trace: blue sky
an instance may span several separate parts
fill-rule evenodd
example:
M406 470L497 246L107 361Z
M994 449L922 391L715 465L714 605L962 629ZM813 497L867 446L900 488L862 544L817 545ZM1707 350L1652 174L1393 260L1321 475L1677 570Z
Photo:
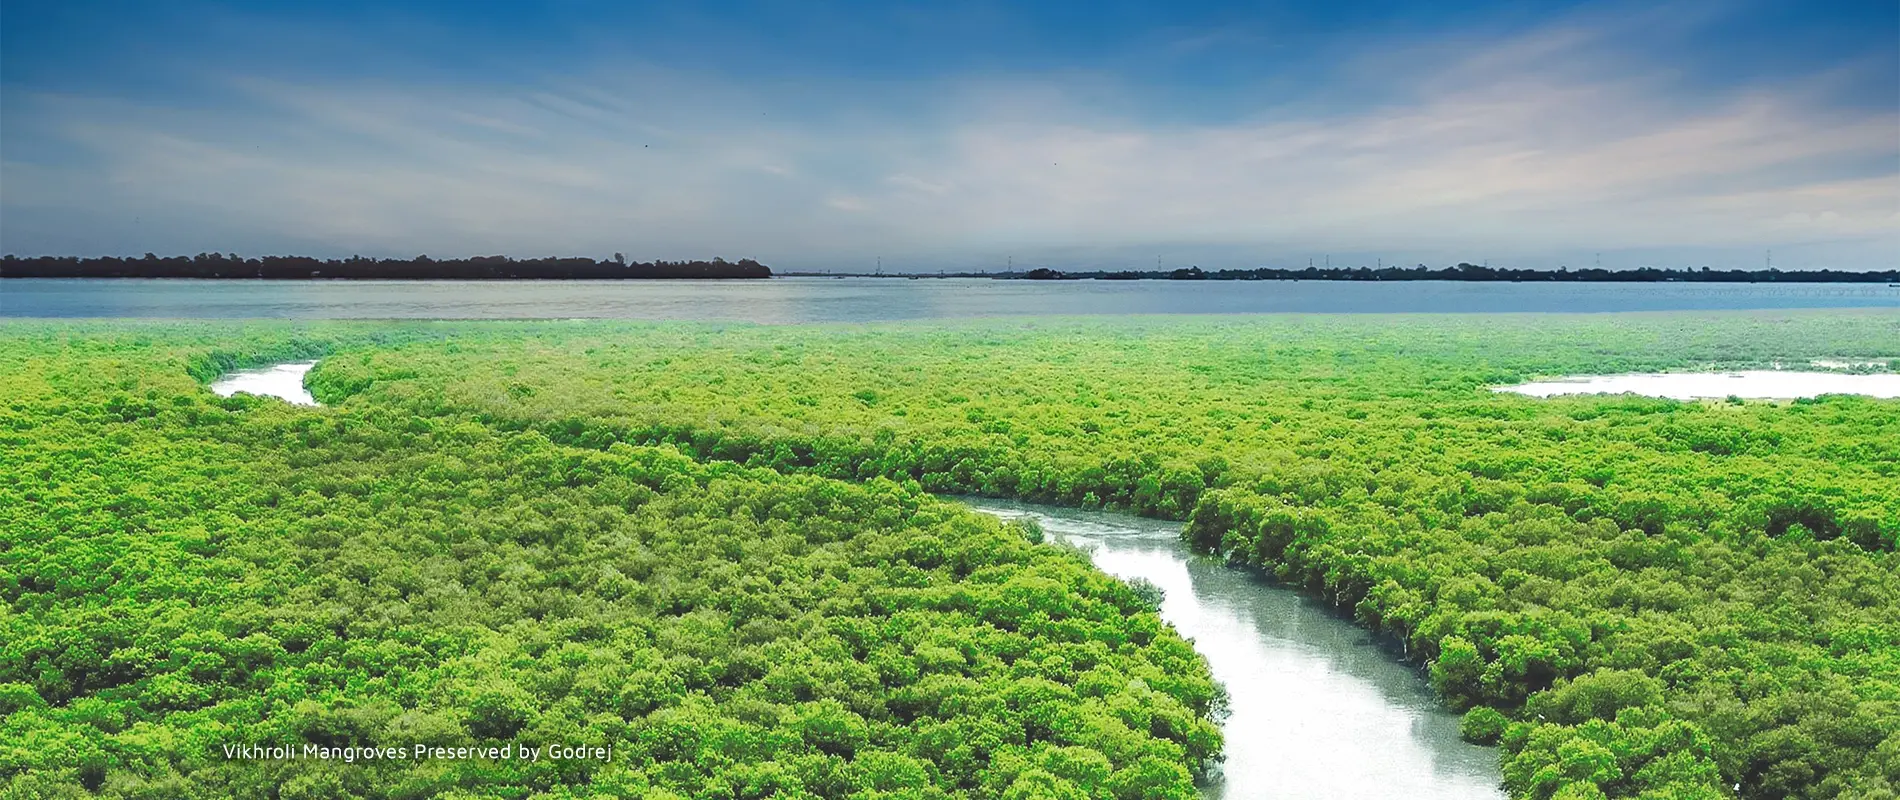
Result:
M0 9L0 250L19 254L280 253L396 255L547 254L756 257L778 268L996 268L1008 261L1064 267L1296 265L1330 256L1335 264L1481 261L1543 267L1603 265L1756 266L1771 248L1779 268L1891 268L1900 262L1900 5L1887 2L1437 3L974 3L264 2L9 0Z

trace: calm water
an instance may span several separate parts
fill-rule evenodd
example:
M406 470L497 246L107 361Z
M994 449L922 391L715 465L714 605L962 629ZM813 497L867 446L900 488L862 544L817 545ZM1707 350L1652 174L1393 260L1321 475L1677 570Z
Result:
M1161 612L1205 657L1231 695L1231 714L1224 722L1226 758L1219 781L1202 791L1210 799L1329 798L1333 800L1500 798L1497 750L1464 743L1458 736L1458 717L1435 702L1423 678L1361 629L1295 593L1210 559L1193 556L1177 539L1180 523L987 500L963 500L975 509L1007 518L1033 516L1051 536L1087 549L1098 567L1121 578L1146 578L1166 591Z
M120 279L0 279L0 316L35 317L304 318L433 318L437 319L606 318L714 320L793 323L1062 314L1482 312L1589 312L1867 307L1900 308L1900 289L1882 285L1650 284L1575 284L1427 282L1381 283L1319 282L1030 281L785 278L760 281L217 281Z
M319 404L303 385L306 374L314 367L316 361L279 364L267 367L234 371L221 376L208 386L211 391L221 396L228 396L239 393L276 397L297 405L315 406Z
M1493 391L1518 393L1538 397L1574 394L1612 394L1629 393L1682 400L1734 397L1764 399L1789 399L1814 397L1826 394L1854 394L1885 398L1900 397L1900 374L1848 374L1828 372L1765 370L1719 373L1652 373L1573 377L1494 388Z

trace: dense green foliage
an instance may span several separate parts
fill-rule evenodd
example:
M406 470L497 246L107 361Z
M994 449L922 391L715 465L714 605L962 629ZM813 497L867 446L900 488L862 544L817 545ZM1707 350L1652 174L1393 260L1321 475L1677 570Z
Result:
M186 375L232 359L176 343L186 332L82 336L18 326L1 339L0 486L0 769L11 797L512 797L1192 798L1191 770L1219 751L1216 690L1199 655L1153 615L1149 601L1071 552L1030 543L1035 531L1005 526L889 480L860 484L689 460L670 447L573 448L533 431L501 431L466 416L418 417L382 406L305 410L254 397L214 398ZM388 748L495 746L611 746L610 760L387 757ZM349 760L229 758L225 747L311 745L351 754ZM256 358L335 343L258 338Z
M43 359L8 366L29 376L129 346L149 332L200 377L299 347L328 353L309 381L326 410L270 413L307 420L362 419L400 449L410 436L433 437L416 452L442 453L441 432L466 426L506 443L522 436L557 452L628 456L670 446L696 463L731 462L759 471L680 465L682 471L777 484L773 474L804 474L881 486L1011 497L1187 519L1190 542L1325 598L1369 626L1398 635L1451 705L1467 709L1466 736L1503 745L1503 781L1516 797L1743 797L1893 798L1900 778L1900 403L1847 396L1799 402L1681 402L1628 397L1527 398L1487 391L1488 385L1556 374L1756 365L1821 357L1888 360L1900 352L1900 315L1884 312L1586 316L1172 318L779 328L592 323L283 327L222 331L16 326L7 348ZM116 400L109 384L15 392L13 418L96 402L117 415L166 414L170 388L146 399L134 380ZM1206 740L1166 725L1147 732L1181 750L1112 765L1121 770L1189 764ZM286 453L277 481L313 480L292 452L325 443L268 435L237 448ZM1212 696L1202 677L1166 691L1193 721ZM418 480L430 473L396 459L381 474ZM31 514L79 506L75 499L45 497ZM72 440L95 451L103 440L90 430ZM939 776L947 767L909 750ZM852 520L887 501L867 499Z

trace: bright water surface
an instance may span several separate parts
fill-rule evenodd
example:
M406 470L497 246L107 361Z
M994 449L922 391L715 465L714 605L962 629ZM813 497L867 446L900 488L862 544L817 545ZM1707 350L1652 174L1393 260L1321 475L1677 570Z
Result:
M1900 397L1900 374L1846 374L1842 373L1771 370L1747 370L1721 373L1656 373L1574 377L1502 387L1494 387L1493 391L1518 393L1538 397L1569 394L1614 394L1627 393L1684 400L1735 397L1758 399L1796 399L1831 394L1856 394L1884 398Z
M1161 615L1194 643L1231 696L1231 715L1223 722L1227 754L1219 781L1202 789L1206 798L1222 800L1268 800L1279 798L1354 800L1501 798L1496 749L1465 744L1458 736L1458 717L1435 702L1423 678L1369 633L1290 589L1275 586L1254 575L1193 554L1178 539L1180 524L1132 517L989 500L964 499L972 508L1004 518L1034 517L1052 537L1085 548L1099 569L1125 579L1144 578L1165 590Z
M221 376L210 384L209 389L220 396L230 396L237 393L243 393L281 398L293 404L311 406L320 405L302 384L306 375L317 363L313 362L286 363L260 368L234 371Z
M1770 284L1589 284L1421 282L1038 281L970 279L870 279L782 278L766 280L690 281L288 281L145 279L0 279L0 316L33 317L285 318L425 318L429 319L614 318L792 323L1079 314L1485 312L1590 312L1872 307L1900 308L1900 289L1882 285Z

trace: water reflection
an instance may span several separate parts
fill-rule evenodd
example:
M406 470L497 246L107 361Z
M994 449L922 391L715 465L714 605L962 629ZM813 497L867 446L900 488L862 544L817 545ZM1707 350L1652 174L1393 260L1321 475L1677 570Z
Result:
M210 384L209 389L220 396L230 396L237 393L243 393L280 398L296 405L315 406L320 405L302 384L306 375L317 363L313 362L286 363L260 368L234 371L221 376Z
M760 281L291 281L116 279L9 279L0 283L0 316L73 317L447 319L606 318L761 322L769 324L1076 314L1486 312L1594 312L1787 308L1900 307L1900 289L1868 284L1596 284L1409 282L1039 281L780 278Z
M1273 586L1251 574L1190 553L1177 541L1178 523L986 500L966 500L974 509L1006 518L1033 516L1053 538L1083 547L1102 570L1125 579L1144 578L1165 590L1161 615L1195 643L1231 696L1231 714L1224 722L1228 755L1218 782L1204 788L1204 796L1226 800L1245 798L1499 798L1496 750L1463 743L1457 736L1458 718L1435 702L1420 675L1376 642L1371 634L1288 589Z
M1616 394L1627 393L1683 400L1735 397L1759 399L1790 399L1816 397L1825 394L1854 394L1885 398L1900 397L1900 374L1847 374L1843 373L1777 370L1749 370L1723 373L1655 373L1573 377L1502 387L1494 387L1493 391L1517 393L1537 397L1571 394Z

